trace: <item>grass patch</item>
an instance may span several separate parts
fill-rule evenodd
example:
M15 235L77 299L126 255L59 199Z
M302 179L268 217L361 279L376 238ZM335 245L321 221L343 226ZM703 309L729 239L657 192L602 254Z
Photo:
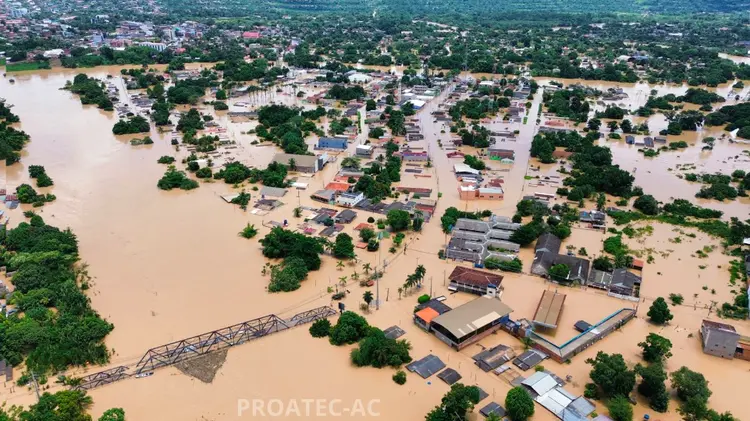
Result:
M50 69L49 63L45 62L22 62L20 63L12 63L6 65L6 72L15 72L36 70L45 69Z

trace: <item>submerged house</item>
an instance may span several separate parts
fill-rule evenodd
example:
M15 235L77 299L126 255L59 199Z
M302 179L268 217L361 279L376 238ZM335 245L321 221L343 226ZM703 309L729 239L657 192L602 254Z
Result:
M451 291L460 291L480 295L496 296L504 276L491 272L458 266L456 266L447 279L451 280L448 289Z
M439 339L457 350L461 349L491 334L501 328L503 322L507 321L512 310L509 306L496 298L486 297L480 297L432 319L431 329Z
M561 240L557 237L550 233L544 233L537 241L535 249L535 255L531 270L532 273L540 276L547 277L549 269L553 266L561 264L568 266L569 270L569 274L565 281L570 282L578 282L584 285L589 277L589 271L590 263L588 260L569 255L558 254L561 247Z
M478 264L483 264L485 258L493 257L503 261L513 260L520 249L518 244L509 241L514 231L519 228L520 224L511 222L511 218L493 215L489 221L474 220L464 218L458 219L452 230L452 237L446 249L445 256L450 259L468 261Z

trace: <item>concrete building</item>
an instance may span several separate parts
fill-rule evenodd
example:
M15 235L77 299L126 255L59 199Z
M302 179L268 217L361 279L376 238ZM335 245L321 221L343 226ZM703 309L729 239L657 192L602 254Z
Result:
M461 200L502 200L504 197L504 190L500 187L478 187L475 185L459 185L458 188L459 196Z
M505 159L514 160L515 156L515 151L508 149L496 148L492 144L488 150L488 155L490 159L496 160L500 160Z
M339 206L348 207L353 207L365 199L363 192L352 192L350 193L342 193L336 198L336 202Z
M489 221L481 221L462 218L458 220L452 230L452 237L446 248L445 256L450 259L468 261L478 264L482 264L486 258L491 257L504 261L512 261L520 249L519 245L509 241L514 231L519 228L520 224L512 223L510 218L493 215Z
M321 137L318 142L317 147L321 149L330 149L345 150L348 145L348 141L346 138L330 137Z
M163 43L147 42L139 42L138 45L153 49L159 52L165 51L167 49L167 45Z
M373 148L372 145L367 144L369 145L358 145L356 148L356 155L362 157L367 157L367 158L371 157L373 152Z
M431 329L439 339L455 349L459 350L487 336L500 329L502 323L507 321L512 310L509 306L496 298L480 297L448 312L440 315L431 320Z
M703 320L701 327L701 335L703 346L703 352L712 355L729 359L733 359L737 350L740 337L733 326L727 324L707 320Z
M309 173L314 173L320 170L326 162L321 160L322 156L310 155L301 155L281 153L278 153L274 156L273 161L282 165L289 166L290 160L293 160L297 171Z
M451 291L460 291L483 296L496 297L504 276L494 273L460 266L456 266L447 279L451 280L448 289Z

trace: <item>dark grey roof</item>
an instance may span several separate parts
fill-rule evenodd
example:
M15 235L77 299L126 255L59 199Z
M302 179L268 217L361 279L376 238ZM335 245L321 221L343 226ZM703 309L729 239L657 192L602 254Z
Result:
M561 240L553 234L549 233L543 233L538 239L535 247L535 251L545 251L555 253L559 253L561 246Z
M430 354L425 357L419 360L413 362L406 366L407 370L414 372L421 376L423 378L427 378L445 368L445 364L435 355Z
M455 370L451 368L447 368L439 373L437 377L444 381L449 385L452 385L463 377Z
M577 322L576 322L574 326L575 329L580 332L584 332L593 326L587 322L581 320Z
M490 414L495 414L501 417L505 417L505 412L504 408L495 402L492 402L480 409L480 414L487 418Z
M630 288L632 288L636 285L640 285L642 278L624 268L614 269L611 285L614 286L620 286Z
M560 264L564 264L568 266L570 270L568 278L570 280L577 280L583 283L587 281L589 276L589 268L590 264L589 260L580 258L575 256L563 255L557 255L554 260L554 265Z
M357 213L349 209L345 209L338 214L335 219L338 220L345 222L350 222L356 218L357 214Z
M404 335L405 331L398 326L395 325L388 328L383 331L386 338L392 339L396 339Z
M514 355L513 350L507 346L501 344L483 351L473 356L472 359L475 360L476 365L486 372L494 369L509 361Z
M516 358L512 363L521 369L521 370L525 371L535 366L548 357L547 355L542 353L543 352L531 349L525 352Z

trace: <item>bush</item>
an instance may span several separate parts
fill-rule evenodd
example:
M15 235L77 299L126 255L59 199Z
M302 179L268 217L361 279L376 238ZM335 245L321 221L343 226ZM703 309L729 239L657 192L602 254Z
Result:
M371 252L377 251L379 248L379 242L377 239L373 238L369 240L367 246L367 250Z
M198 178L211 178L212 176L212 172L211 168L207 167L203 167L205 168L201 168L195 172L195 176Z
M369 329L365 338L359 343L359 347L353 350L350 355L353 364L359 367L370 366L377 368L388 366L396 368L413 360L409 354L411 347L408 341L386 338L384 333L379 329L374 327Z
M659 210L658 203L654 197L650 195L644 195L637 198L634 202L633 207L639 210L647 215L654 215L658 214Z
M195 181L188 178L183 171L178 171L172 166L167 170L162 178L158 181L157 186L159 189L166 190L171 190L177 188L185 190L191 190L198 187L198 183Z
M393 381L398 384L401 385L405 384L407 379L405 371L399 370L392 376Z
M510 272L521 273L523 265L521 259L515 258L510 261L502 261L499 259L494 257L490 257L484 260L485 268L490 269L497 269Z
M428 294L424 294L418 297L418 302L419 304L423 304L429 301L431 298Z
M329 335L331 328L331 322L327 319L319 319L314 322L309 329L311 336L318 338L325 337Z
M371 216L367 218L367 222L370 223L374 223L375 221L375 219Z
M171 164L175 162L175 158L170 156L165 156L167 155L160 157L157 162L157 163L162 164Z
M598 400L600 398L599 394L599 390L595 383L587 383L585 386L584 397L588 399Z

